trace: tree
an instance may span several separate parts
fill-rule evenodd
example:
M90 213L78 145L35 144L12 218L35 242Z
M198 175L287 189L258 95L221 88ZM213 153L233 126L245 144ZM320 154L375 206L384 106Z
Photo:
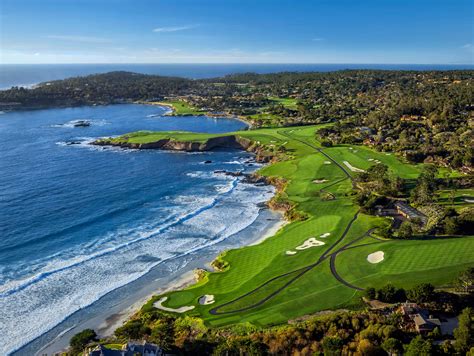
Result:
M406 295L409 300L418 303L425 303L433 300L434 294L434 286L428 283L424 283L418 285L411 289L407 291Z
M381 345L384 350L389 354L398 354L402 353L403 349L403 347L402 342L395 338L388 338Z
M90 329L86 329L76 334L71 338L70 343L71 351L74 353L78 353L84 350L85 347L92 341L96 340L97 336L96 332L94 330Z
M341 353L342 348L344 344L343 340L339 337L335 336L327 336L322 340L322 344L325 356L333 356L340 355Z
M470 267L459 275L457 284L458 284L461 289L466 292L468 292L473 288L474 284L474 267Z
M365 296L369 299L371 300L376 298L376 292L375 288L370 287L365 290Z
M408 221L404 221L401 225L398 231L398 237L403 239L407 239L412 237L413 235L413 231L412 224Z
M474 325L473 321L474 315L474 310L469 307L463 310L458 319L459 321L458 327L454 331L454 336L456 340L455 347L458 352L462 354L466 353L474 343Z
M406 348L405 352L405 356L431 356L433 353L433 348L432 344L430 340L423 340L422 336L418 336L414 338L413 338L410 343Z
M458 233L459 231L459 224L456 217L446 217L444 220L444 226L443 226L445 234L452 235L454 235Z
M405 298L405 292L402 288L398 289L391 284L389 283L377 291L377 299L378 299L385 302L391 303L404 300Z

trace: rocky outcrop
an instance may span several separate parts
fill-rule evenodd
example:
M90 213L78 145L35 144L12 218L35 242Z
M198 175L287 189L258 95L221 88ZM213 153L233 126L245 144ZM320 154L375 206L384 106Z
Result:
M218 137L211 138L204 142L180 141L169 139L162 139L154 142L144 143L130 143L125 136L123 141L115 139L100 139L92 142L93 145L104 146L116 146L124 148L137 149L158 149L176 151L196 152L197 151L207 151L219 148L229 148L240 149L255 153L257 162L264 163L270 162L274 155L266 151L264 147L259 145L248 139L234 135L227 135Z

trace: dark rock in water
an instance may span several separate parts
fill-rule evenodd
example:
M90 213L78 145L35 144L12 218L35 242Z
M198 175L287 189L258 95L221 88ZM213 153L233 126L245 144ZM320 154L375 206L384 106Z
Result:
M73 126L76 127L89 127L91 125L90 121L84 120L78 120L74 122L73 121Z
M82 143L83 142L77 141L69 141L71 142L66 142L67 145L78 145Z
M205 163L203 164L209 164L213 162L211 160L207 160L203 162Z
M254 166L254 164L250 163L248 163L247 166Z
M256 206L260 208L267 208L267 204L264 202L260 203L259 202Z

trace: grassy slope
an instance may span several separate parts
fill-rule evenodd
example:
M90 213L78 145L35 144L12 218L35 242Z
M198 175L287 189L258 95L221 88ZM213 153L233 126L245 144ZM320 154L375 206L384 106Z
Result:
M291 223L259 245L228 251L224 258L231 265L227 271L209 274L206 280L185 290L170 293L166 306L177 307L190 304L197 307L188 314L202 317L208 324L217 326L241 322L251 322L258 325L265 325L284 322L289 319L316 311L358 305L360 293L341 284L331 275L328 259L305 274L262 305L244 312L220 315L210 315L209 310L252 291L273 277L310 265L320 257L325 249L338 239L357 210L350 199L351 183L334 163L325 164L328 159L313 148L297 140L301 139L315 146L320 147L314 136L315 126L302 128L270 129L238 132L240 135L268 145L283 145L294 158L265 167L259 172L263 175L285 177L289 183L284 195L310 217L305 221ZM428 281L439 284L449 283L462 268L474 261L474 239L468 238L452 239L378 242L369 246L359 246L338 254L336 265L340 275L357 286L364 287L390 282L408 287L416 283ZM376 152L364 147L355 147L351 151L345 145L324 150L340 163L346 160L356 167L367 169L371 163L367 158L374 158L390 166L391 171L405 178L416 178L421 167L404 164L392 155ZM225 307L221 311L229 311L252 305L285 284L292 275L278 279L235 303ZM363 235L368 229L386 223L385 219L359 215L340 246ZM332 234L324 240L326 245L301 251L295 256L287 256L285 252L304 242L308 237L316 237L328 231ZM201 140L214 135L183 133L159 133L156 137L170 136L178 140ZM367 254L379 250L386 251L386 260L374 266L366 261ZM197 303L198 298L205 294L213 294L217 300L215 304L202 306ZM325 201L320 198L320 189L332 185L326 189L336 196L337 200ZM314 184L313 179L328 179L326 184ZM153 136L141 137L144 143Z

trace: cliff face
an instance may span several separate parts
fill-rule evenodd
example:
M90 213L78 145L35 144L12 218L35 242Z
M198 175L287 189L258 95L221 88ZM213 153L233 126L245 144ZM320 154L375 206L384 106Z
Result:
M110 139L103 139L95 141L91 144L102 146L115 146L134 149L158 149L176 151L196 152L197 151L207 151L218 148L227 148L240 149L255 153L257 162L269 162L273 156L262 147L245 138L233 135L211 138L205 142L179 141L168 139L164 139L148 143L132 143L125 141L114 141Z

